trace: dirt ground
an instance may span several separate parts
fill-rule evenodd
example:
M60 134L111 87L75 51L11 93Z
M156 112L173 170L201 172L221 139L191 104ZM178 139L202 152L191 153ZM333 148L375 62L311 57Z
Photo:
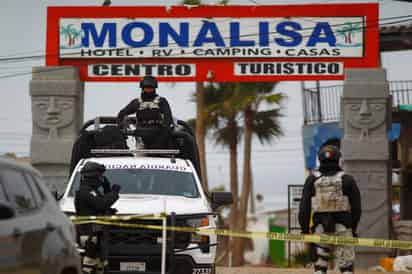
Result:
M235 267L231 268L221 267L217 267L217 274L311 274L314 272L309 269L292 269L281 268L259 267ZM355 270L355 274L379 274L385 273L383 272L370 271L358 269L359 270ZM333 274L337 274L340 272L328 271L328 273ZM384 272L387 273L394 273L392 272Z

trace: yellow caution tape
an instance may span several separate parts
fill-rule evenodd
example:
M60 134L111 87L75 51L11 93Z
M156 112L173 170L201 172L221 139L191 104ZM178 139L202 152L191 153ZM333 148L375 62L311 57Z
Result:
M115 220L125 221L141 219L148 220L161 220L166 217L166 214L162 213L161 214L157 214L139 215L127 215L123 216L119 215L97 216L71 216L69 217L72 222L87 221L96 220L100 220L117 221Z
M236 237L254 239L260 238L261 239L303 242L331 245L337 245L356 246L380 248L397 249L412 250L412 241L386 240L382 239L362 238L346 237L330 235L300 234L281 233L273 232L257 232L233 231L221 229L215 229L168 226L165 228L170 231L193 233L204 235L214 235ZM95 219L87 218L88 217L81 218L75 217L73 222L78 225L85 224L96 224L131 228L135 228L155 230L161 230L164 228L160 225L135 224L120 222L114 222L113 219L108 219L100 216ZM138 216L134 216L133 219L143 219L146 217ZM126 218L124 217L117 216L121 218Z

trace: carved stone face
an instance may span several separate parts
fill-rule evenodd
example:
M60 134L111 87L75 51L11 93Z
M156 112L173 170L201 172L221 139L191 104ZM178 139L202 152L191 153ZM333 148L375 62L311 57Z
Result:
M54 96L48 97L44 97L41 96L37 97L33 97L32 103L33 119L38 126L43 129L55 130L58 128L66 127L72 123L74 119L74 98L60 97Z
M363 99L360 100L349 102L345 105L347 116L346 116L350 125L355 128L364 130L368 130L376 128L384 123L386 118L386 104L385 100L375 99Z

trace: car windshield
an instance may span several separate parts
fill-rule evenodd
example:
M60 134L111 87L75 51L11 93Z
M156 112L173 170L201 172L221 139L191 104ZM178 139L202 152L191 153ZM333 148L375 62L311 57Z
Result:
M104 175L107 177L111 184L117 184L121 186L120 194L141 194L164 195L184 196L190 198L198 198L199 194L193 174L188 172L182 172L166 170L148 169L107 169ZM80 175L78 171L75 176L74 180L68 196L73 196L75 192L79 187L80 183Z

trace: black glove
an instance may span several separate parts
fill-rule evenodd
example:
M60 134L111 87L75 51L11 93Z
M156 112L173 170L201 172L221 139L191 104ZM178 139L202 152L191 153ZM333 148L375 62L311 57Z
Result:
M114 215L119 211L115 208L111 208L108 210L108 214L110 215Z
M103 177L102 184L101 184L105 192L109 192L110 190L110 183L106 177Z
M121 186L117 184L113 184L112 187L112 191L118 193L120 192L121 188Z

